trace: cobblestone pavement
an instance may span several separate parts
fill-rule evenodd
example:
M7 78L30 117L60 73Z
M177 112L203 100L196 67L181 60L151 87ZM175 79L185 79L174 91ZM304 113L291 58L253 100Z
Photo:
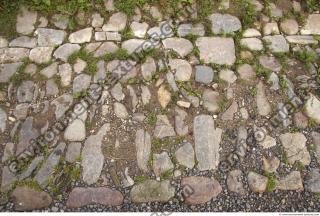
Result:
M112 0L106 0L102 9L78 13L73 17L62 13L46 14L22 5L16 19L14 39L0 34L0 170L1 190L0 211L184 211L271 211L320 211L320 46L320 9L304 2L284 0L278 1L239 0L208 1L215 7L203 18L197 3L178 3L174 17L164 12L161 4L155 3L136 8L131 15L117 9Z

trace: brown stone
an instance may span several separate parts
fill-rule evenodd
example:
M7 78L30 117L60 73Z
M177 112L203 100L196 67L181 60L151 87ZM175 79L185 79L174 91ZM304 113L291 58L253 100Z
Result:
M77 208L88 205L93 204L99 204L109 206L118 206L122 204L123 202L123 196L119 191L104 187L90 188L85 188L77 187L72 190L67 201L67 207L70 208Z
M196 205L205 203L216 197L221 193L222 189L218 181L213 178L201 177L191 176L193 177L186 177L182 179L181 183L183 190L183 195L187 204Z
M43 191L39 191L25 186L20 186L22 187L16 187L12 193L12 195L11 195L13 199L14 205L15 210L20 211L28 211L32 210L45 208L49 206L51 204L52 200L49 194Z

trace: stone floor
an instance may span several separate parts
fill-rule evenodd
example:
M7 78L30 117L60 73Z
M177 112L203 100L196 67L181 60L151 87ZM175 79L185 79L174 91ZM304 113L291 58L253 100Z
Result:
M78 14L78 21L71 32L69 28L69 18L61 14L53 14L47 17L26 7L21 7L16 24L17 38L11 39L0 37L0 103L1 211L230 211L320 211L320 47L320 11L309 12L297 1L290 1L286 5L254 0L248 1L255 11L256 20L249 28L244 17L239 17L231 11L233 1L223 0L218 8L204 21L199 21L195 4L181 6L180 13L173 20L162 12L156 4L137 8L133 17L115 9L111 0L106 0L106 13Z

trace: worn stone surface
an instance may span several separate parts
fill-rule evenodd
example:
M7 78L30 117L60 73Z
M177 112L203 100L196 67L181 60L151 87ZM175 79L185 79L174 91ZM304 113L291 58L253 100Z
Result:
M80 43L90 42L92 35L92 28L86 28L81 30L80 30L76 32L70 34L69 39L70 42L73 43L77 43L82 44Z
M85 182L89 185L96 183L98 179L100 176L103 166L104 160L104 156L103 156L101 147L103 139L109 129L109 124L104 124L95 135L92 135L87 138L84 144L84 145L81 156L82 158L81 164L83 169L82 175L84 183Z
M107 31L114 32L121 31L126 27L127 17L124 13L118 12L120 13L116 13L111 16L106 24L104 24L102 28L103 30L104 31L109 32Z
M203 92L202 101L203 99L203 106L210 112L211 112L215 113L219 111L219 100L220 102L219 94L218 92L207 89Z
M240 20L236 17L229 14L212 14L212 15L208 17L212 24L212 32L216 34L227 33L231 33L237 31L241 28L241 24Z
M153 154L153 161L152 159L153 170L156 176L159 177L164 173L173 169L174 167L174 166L167 152L163 152L159 154Z
M316 122L320 124L320 101L315 95L311 94L308 100L306 101L305 108L305 112L307 116Z
M84 188L80 187L77 187L72 190L66 203L67 207L72 208L77 208L82 207L93 204L99 204L107 206L118 206L122 204L123 202L123 195L118 191L110 188L104 187L95 187L97 188L91 187Z
M185 57L187 55L192 51L193 47L192 43L188 40L183 38L168 38L162 41L163 44L165 49L173 50L174 51L178 53L181 57Z
M248 81L253 80L255 77L256 79L256 74L253 67L251 65L247 64L242 64L244 65L239 66L237 71L239 75L240 79Z
M310 162L311 158L306 146L306 142L307 140L305 136L301 133L286 133L281 135L280 136L280 140L282 144L287 155L288 161L290 164L294 164L297 161L301 162L304 165L308 165Z
M32 48L36 47L36 44L37 42L35 38L33 38L26 36L22 36L20 37L19 37L11 41L9 44L10 47L17 47Z
M175 136L176 134L173 127L169 121L168 117L165 115L158 115L156 125L154 131L154 136L161 139L167 137Z
M215 128L214 121L211 116L205 115L199 115L194 118L194 123L193 127L195 144L195 152L199 170L207 170L216 169L219 163L219 148L221 140L222 130L219 128Z
M310 14L307 19L305 26L301 30L301 34L306 35L312 34L316 35L320 35L320 14Z
M0 132L2 133L6 130L7 122L7 114L4 110L0 108Z
M59 162L60 158L63 156L66 145L65 143L59 143L55 148L48 158L41 167L38 172L34 178L34 179L40 186L44 188L49 182L48 181L51 175L54 171L56 167L56 166Z
M31 11L26 8L27 7L22 7L21 6L20 11L17 17L16 26L16 31L21 34L27 35L32 33L34 30L34 26L37 20L37 12Z
M151 148L151 138L148 132L144 131L143 129L139 129L136 133L135 143L136 147L137 161L138 166L142 171L147 172L148 170L148 164L150 156Z
M269 173L273 173L276 172L280 164L280 160L276 157L274 157L268 158L264 157L262 158L263 164L263 170L264 170Z
M30 53L29 49L25 48L0 48L0 64L7 63L17 62L21 61L26 58L29 57L29 53Z
M30 144L30 141L33 139L37 138L39 134L38 130L37 130L33 128L33 124L34 120L33 117L29 117L22 123L21 128L19 134L19 141L17 145L16 154L17 155L18 155L24 151Z
M79 119L75 119L66 129L64 133L64 139L68 141L82 141L84 140L86 136L86 132L85 125L83 121Z
M64 39L66 36L66 32L62 30L51 29L45 28L39 28L36 31L37 36L38 34L38 45L41 46L46 47L53 46L57 46L62 44Z
M178 163L186 167L191 169L194 167L195 163L195 159L194 150L192 146L189 142L185 142L187 143L183 143L181 147L179 147L175 153L175 158L177 159Z
M267 36L263 37L263 39L267 44L268 47L272 52L277 53L289 52L289 45L286 40L282 35L276 35L272 36Z
M175 80L178 81L186 81L190 80L192 73L192 68L188 61L180 59L170 59L169 62L169 64L171 68L174 72Z
M17 186L19 187L15 188L11 195L12 198L14 203L14 209L17 211L27 211L41 209L49 207L52 201L52 199L48 193L43 191L39 191L25 186Z
M176 132L179 136L183 136L187 134L189 129L187 123L186 125L185 120L188 114L183 110L177 107L175 109L176 116L175 114L175 130Z
M35 47L37 48L33 48L30 52L30 54L29 56L30 60L38 64L48 63L51 59L52 57L52 53L54 49L51 47Z
M236 59L234 42L232 38L209 37L208 37L201 37L197 39L195 43L198 48L200 52L200 59L202 60L206 63L212 63L222 65L226 64L227 65L233 65Z
M255 51L259 51L263 49L263 45L261 40L257 38L244 38L243 40L242 38L240 42L241 46L246 47L251 50Z
M258 85L257 86L257 92L256 99L258 111L259 114L263 116L267 116L271 111L271 107L269 102L266 96L265 91L265 87L261 81L260 81Z
M299 171L293 171L286 176L277 181L276 182L276 188L280 190L303 190L303 185L301 176Z
M320 170L318 169L311 169L311 171L309 175L307 180L305 182L305 189L308 191L315 193L319 193L320 191Z
M130 198L133 202L137 203L156 202L166 202L173 198L175 194L175 190L173 186L170 185L170 181L167 180L159 182L154 180L147 180L142 183L133 186L133 187L130 192Z
M249 187L253 192L257 192L261 193L265 191L267 187L268 179L267 177L261 175L254 172L249 172L248 177L248 181Z
M201 177L192 176L190 177L184 177L181 182L182 189L182 193L185 199L185 202L190 205L194 205L203 204L211 200L216 198L222 191L222 187L220 185L218 181L213 178Z
M195 79L196 81L201 83L208 84L213 81L214 73L211 67L199 65L198 65L196 66L195 67Z
M73 44L67 43L61 46L57 49L55 51L53 55L56 58L61 60L65 62L67 62L70 55L80 50L81 47L77 44Z
M239 194L244 196L245 192L244 186L242 182L243 176L243 174L241 170L233 170L231 171L230 171L227 178L227 182L228 190Z

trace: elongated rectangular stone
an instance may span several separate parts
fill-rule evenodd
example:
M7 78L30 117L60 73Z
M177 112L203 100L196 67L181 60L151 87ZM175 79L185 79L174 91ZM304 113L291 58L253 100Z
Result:
M213 118L209 115L200 115L195 117L194 122L194 130L195 150L196 156L198 163L198 167L200 171L216 169L219 163L219 147L221 140L222 130L219 128L215 128Z

